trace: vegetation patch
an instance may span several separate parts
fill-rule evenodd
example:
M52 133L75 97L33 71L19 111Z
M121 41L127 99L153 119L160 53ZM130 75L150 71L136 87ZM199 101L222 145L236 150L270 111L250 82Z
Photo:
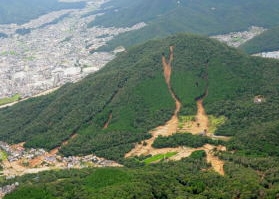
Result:
M130 177L130 175L123 170L118 169L105 168L101 169L98 169L94 172L85 178L84 183L85 181L86 187L89 191L93 191L93 189L98 189L110 186L121 183L129 181Z
M147 164L148 164L156 162L167 159L177 154L177 152L169 152L165 154L158 154L151 157L147 158L144 160L142 161Z
M227 118L223 116L218 117L212 116L214 115L210 115L208 116L209 122L209 132L213 134L214 134L217 129L226 122Z
M7 153L6 153L2 150L0 150L0 161L2 161L6 160L8 156Z
M0 99L0 106L3 105L15 102L21 99L21 96L19 94L15 94L17 95L14 95L11 97L4 98Z
M179 122L178 127L179 129L183 128L183 126L187 123L189 123L195 121L195 115L191 115L189 116L179 116Z
M190 156L188 157L190 158L197 159L201 159L205 157L206 157L206 152L203 150L198 150L193 152L192 152Z

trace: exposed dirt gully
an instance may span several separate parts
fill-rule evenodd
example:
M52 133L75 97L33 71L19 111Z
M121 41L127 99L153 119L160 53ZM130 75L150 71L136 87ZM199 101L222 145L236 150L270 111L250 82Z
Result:
M104 125L103 129L107 129L108 128L110 123L112 119L112 114L111 112L108 118L108 119Z
M170 93L175 102L176 106L173 115L170 120L165 123L165 125L160 126L150 131L152 137L140 143L136 144L134 149L133 149L125 155L126 158L132 156L164 154L170 152L177 152L177 154L169 159L174 160L179 160L185 157L190 156L192 152L199 150L204 150L207 155L207 162L211 164L214 170L220 174L220 175L224 175L224 170L223 168L224 162L219 159L218 157L213 154L214 149L222 151L226 150L226 148L221 146L216 147L211 145L207 144L202 147L198 148L181 147L173 148L154 149L152 146L153 143L158 136L170 136L178 131L178 125L179 123L178 114L181 108L181 102L177 98L171 86L170 81L172 69L171 64L174 58L174 52L173 54L174 47L170 45L170 55L168 60L162 55L162 63L165 80L168 87ZM197 112L195 124L191 125L187 128L187 132L190 132L194 134L204 131L204 129L208 129L208 118L205 112L202 101L204 100L200 99L197 102Z

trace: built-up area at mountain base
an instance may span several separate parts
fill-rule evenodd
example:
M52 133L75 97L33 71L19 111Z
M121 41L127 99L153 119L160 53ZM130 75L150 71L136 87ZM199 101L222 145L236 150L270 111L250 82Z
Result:
M106 52L115 57L99 70L69 83L64 82L50 93L20 101L21 95L15 93L12 98L3 98L3 104L9 100L21 102L0 109L0 159L1 165L0 190L1 197L14 199L51 198L132 198L244 198L279 198L279 160L278 156L279 98L279 61L248 55L245 45L262 41L258 46L269 44L269 35L276 35L277 1L216 2L211 0L203 1L143 1L112 0L110 1L87 1L71 4L77 7L66 10L57 8L53 14L38 13L16 25L4 25L1 42L20 38L23 44L37 35L36 31L49 30L59 27L75 27L70 34L72 38L54 35L58 42L64 37L63 47L53 48L68 50L67 46L72 46L73 52L69 52L68 56L86 52L82 56L84 60L92 54L117 47L117 53ZM15 32L20 25L27 26L32 24L31 31L21 35ZM73 65L70 58L67 66L86 69L81 65ZM90 37L88 49L84 47L82 41ZM99 30L101 34L91 36L94 30ZM90 58L89 68L96 63ZM75 47L75 42L81 43L82 48ZM120 38L125 38L119 43L112 44ZM156 37L170 36L154 40L154 32ZM32 61L37 62L41 60L37 56ZM193 35L193 33L206 34L203 36ZM133 29L138 29L128 33L122 33ZM180 31L191 33L175 34ZM106 35L108 29L113 31ZM223 40L223 44L215 39ZM8 57L15 56L11 52ZM57 4L65 5L64 1ZM44 55L42 47L40 54ZM83 25L79 26L81 20Z

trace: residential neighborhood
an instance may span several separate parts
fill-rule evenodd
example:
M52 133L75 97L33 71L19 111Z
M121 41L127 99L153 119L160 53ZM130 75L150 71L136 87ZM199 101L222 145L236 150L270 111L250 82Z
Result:
M6 38L0 37L0 76L1 80L0 85L0 98L9 97L15 94L20 94L21 98L29 97L50 89L58 87L68 82L76 82L89 74L98 70L115 57L115 53L103 52L96 52L95 50L104 45L118 34L144 27L145 23L136 24L132 27L122 28L108 27L110 28L98 27L88 28L88 24L93 21L98 14L93 15L87 14L99 8L107 0L99 0L95 1L86 1L87 6L83 9L62 10L49 13L22 25L10 24L0 25L0 32L9 36Z
M262 27L251 26L248 30L239 32L234 32L226 34L213 36L210 38L214 38L220 41L225 43L230 46L234 47L238 47L242 44L249 40L267 30Z
M1 161L0 163L3 169L2 175L9 179L19 175L30 173L36 173L40 171L55 169L69 169L74 168L78 169L86 167L117 167L122 166L114 161L107 160L103 158L97 157L96 155L92 154L85 156L74 156L64 157L58 154L59 151L58 148L48 152L43 149L33 149L35 148L27 149L24 148L24 143L14 144L16 145L10 145L5 142L0 141L0 150L2 154L4 153L6 155L1 155Z

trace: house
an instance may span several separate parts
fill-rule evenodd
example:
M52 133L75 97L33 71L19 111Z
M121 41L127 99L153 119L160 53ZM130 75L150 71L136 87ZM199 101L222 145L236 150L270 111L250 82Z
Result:
M264 96L260 95L256 95L258 96L255 96L253 101L254 101L255 104L260 104L266 102L266 98L265 100Z

